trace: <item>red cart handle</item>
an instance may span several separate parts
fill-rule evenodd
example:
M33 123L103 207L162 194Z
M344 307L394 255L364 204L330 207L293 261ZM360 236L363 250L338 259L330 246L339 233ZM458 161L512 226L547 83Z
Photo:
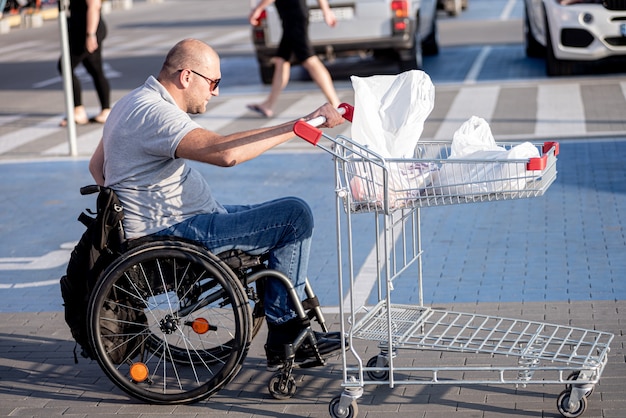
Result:
M322 124L327 120L324 116L319 116L308 121L297 121L294 125L293 130L296 135L315 146L319 141L322 135L322 131L316 127ZM352 121L354 109L353 106L346 103L343 103L338 106L338 112L343 115L345 120Z
M559 154L559 143L554 141L544 142L542 150L543 155L540 157L530 158L527 164L527 171L543 171L547 165L547 160L548 154L553 148L555 157Z

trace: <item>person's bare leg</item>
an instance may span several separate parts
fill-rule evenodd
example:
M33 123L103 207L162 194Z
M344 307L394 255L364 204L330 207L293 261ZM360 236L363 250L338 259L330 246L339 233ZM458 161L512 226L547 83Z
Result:
M273 109L281 93L288 83L290 76L290 70L291 66L289 62L281 58L274 58L274 71L271 88L268 96L262 103L254 105L248 105L248 107L254 110L259 111L267 117L273 117Z
M322 61L316 56L312 56L306 60L301 65L306 69L313 80L320 88L330 104L335 107L338 107L341 103L334 88L333 81L328 70Z

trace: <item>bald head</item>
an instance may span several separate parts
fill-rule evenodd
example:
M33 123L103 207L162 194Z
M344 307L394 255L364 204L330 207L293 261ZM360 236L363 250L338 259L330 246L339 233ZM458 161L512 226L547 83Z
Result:
M167 55L157 79L170 94L178 106L187 113L196 114L205 112L208 101L214 96L219 95L219 90L216 86L221 77L219 57L215 50L205 43L196 39L186 39L179 42L171 49Z
M216 65L219 61L218 55L215 50L205 43L196 39L186 39L177 43L168 53L162 67L159 75L159 79L165 78L170 75L181 69L190 68L209 68Z

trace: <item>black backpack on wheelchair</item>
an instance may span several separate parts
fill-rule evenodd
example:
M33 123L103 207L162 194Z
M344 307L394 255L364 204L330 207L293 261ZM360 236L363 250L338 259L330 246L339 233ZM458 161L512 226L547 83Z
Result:
M95 213L89 210L81 213L78 219L87 228L72 251L65 275L60 280L61 293L64 301L65 320L70 329L72 336L81 349L81 355L86 358L95 359L89 344L87 334L87 309L91 291L95 285L97 279L107 266L119 255L124 241L122 223L124 215L122 205L113 191L107 188L96 186L85 186L79 191L83 195L98 193L96 209ZM78 362L75 348L74 352L75 362Z

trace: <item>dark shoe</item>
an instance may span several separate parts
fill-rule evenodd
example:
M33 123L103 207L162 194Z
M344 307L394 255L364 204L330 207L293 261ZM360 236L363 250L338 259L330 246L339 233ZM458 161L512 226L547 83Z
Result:
M296 318L278 325L267 322L268 332L265 348L267 360L267 371L276 371L282 368L286 359L285 350L285 345L293 343L300 333L305 329L311 325L308 319L303 321Z
M312 345L308 342L304 342L295 354L294 364L300 367L305 368L318 366L323 364L317 357ZM273 372L281 370L286 364L285 346L279 347L270 347L266 345L267 366L267 370ZM316 337L318 350L321 357L325 359L337 352L341 350L341 340L323 337L324 333L319 333L320 335ZM330 333L338 335L339 333ZM348 344L346 340L346 349Z
M273 111L266 109L259 105L255 104L250 104L246 107L250 110L256 113L265 118L271 118L273 115Z
M267 367L268 371L277 371L284 367L286 360L285 345L293 343L298 336L310 325L309 321L291 320L284 324L278 325L268 324L268 338L265 347L267 359ZM327 357L341 349L341 336L339 332L324 333L318 332L314 332L315 338L317 342L317 346L320 356ZM314 348L309 339L305 340L295 353L295 363L309 363L311 366L321 364L317 358Z
M341 337L339 332L330 332L328 333L314 332L317 343L317 347L320 355L325 356L333 353L341 349ZM315 352L313 347L307 339L296 352L296 362L302 362L302 361L315 358Z

